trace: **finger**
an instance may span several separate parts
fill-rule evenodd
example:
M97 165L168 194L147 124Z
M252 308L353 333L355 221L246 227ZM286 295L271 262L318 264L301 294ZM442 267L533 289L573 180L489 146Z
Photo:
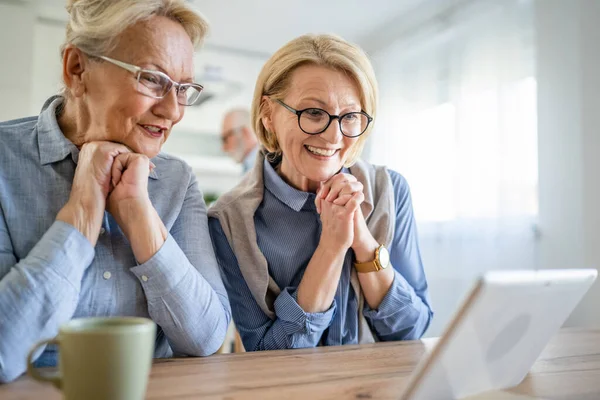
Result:
M350 182L344 185L341 189L338 195L338 196L348 194L352 194L356 192L363 192L363 184L357 181L358 182Z
M362 183L358 182L344 181L334 185L331 190L326 200L333 201L342 194L352 194L355 192L362 191L363 187Z
M360 206L364 200L364 194L361 192L358 192L354 193L351 199L346 203L345 207L349 212L353 212L357 210Z
M330 190L326 198L328 201L332 201L339 195L339 191L345 186L357 182L357 179L353 175L340 173L331 178L328 182L331 189Z
M315 201L314 199L316 209L318 214L320 214L320 199L321 183L319 183L319 186L316 192Z
M353 175L340 173L335 175L328 180L322 183L317 196L323 199L328 199L330 202L329 198L334 199L338 196L336 195L331 197L330 192L334 186L339 187L337 186L346 182L353 182L357 181Z
M99 142L104 144L108 147L115 149L117 149L121 152L131 153L135 153L130 147L122 143L109 141L105 141L103 142Z
M111 170L111 183L115 188L121 180L122 175L124 170L125 170L128 163L127 159L130 153L124 153L116 156L113 163Z
M330 188L330 183L328 182L325 182L321 183L322 187L321 185L319 196L321 199L325 199L329 192Z
M349 200L353 197L354 193L350 193L348 194L340 194L333 202L333 204L341 206L345 206Z
M112 158L116 157L120 154L129 153L133 153L133 151L128 147L124 145L119 143L111 142L103 141L105 142L98 142L97 150L108 153Z

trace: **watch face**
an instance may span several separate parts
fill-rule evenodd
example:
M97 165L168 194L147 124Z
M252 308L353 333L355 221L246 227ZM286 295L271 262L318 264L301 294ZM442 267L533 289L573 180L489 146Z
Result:
M388 267L390 262L390 258L389 253L386 247L382 246L379 249L379 262L382 268L386 268Z

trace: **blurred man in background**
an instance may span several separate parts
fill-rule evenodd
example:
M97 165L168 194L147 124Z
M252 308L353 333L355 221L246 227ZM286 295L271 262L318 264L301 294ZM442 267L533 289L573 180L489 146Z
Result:
M222 145L222 150L238 163L242 165L244 172L248 171L254 164L258 150L258 144L256 136L250 124L250 115L248 110L240 108L229 110L224 116L221 135Z

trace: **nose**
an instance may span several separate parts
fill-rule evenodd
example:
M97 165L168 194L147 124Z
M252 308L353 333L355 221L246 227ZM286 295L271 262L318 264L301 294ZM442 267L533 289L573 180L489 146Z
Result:
M158 116L169 120L175 123L179 121L183 117L184 111L184 107L180 105L177 101L177 91L174 85L169 92L162 98L158 100L153 109L154 114Z
M332 120L330 124L325 131L319 135L326 141L332 144L338 143L343 139L343 135L340 129L339 118L335 118L337 119Z

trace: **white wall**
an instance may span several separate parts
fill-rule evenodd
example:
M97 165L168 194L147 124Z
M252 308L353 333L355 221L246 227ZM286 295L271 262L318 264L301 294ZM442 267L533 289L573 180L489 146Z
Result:
M0 53L2 60L0 64L0 121L29 115L32 93L32 66L34 34L32 28L35 18L34 12L27 7L0 3Z
M64 40L65 32L64 26L55 23L47 22L42 22L36 19L32 26L33 34L33 49L31 75L30 79L32 83L32 93L30 109L30 115L38 114L47 98L59 92L62 86L62 66L59 47Z
M540 251L540 265L545 268L575 268L600 266L600 151L600 74L600 47L597 42L600 35L600 2L583 0L536 0L537 51L539 168L540 212L539 216L541 236ZM600 281L596 283L569 320L569 325L600 326Z

